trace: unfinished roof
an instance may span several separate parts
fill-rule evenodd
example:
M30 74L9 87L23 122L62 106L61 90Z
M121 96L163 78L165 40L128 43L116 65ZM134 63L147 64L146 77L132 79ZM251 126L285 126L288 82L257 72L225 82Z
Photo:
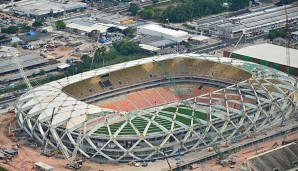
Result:
M286 50L286 48L281 46L265 43L264 44L260 44L247 47L234 51L234 53L243 55L262 60L264 60L279 64L286 65L287 65ZM290 66L296 68L298 68L298 50L290 48Z
M63 145L69 150L68 148L76 144L75 138L83 127L85 132L82 141L86 142L86 147L98 152L92 154L79 147L79 151L86 157L95 157L100 156L112 161L125 161L127 156L131 157L135 160L147 160L155 154L159 153L158 149L168 148L170 137L174 137L177 141L178 145L182 143L182 139L173 135L174 129L187 130L184 141L191 141L195 139L196 143L192 144L190 149L194 149L202 143L207 144L193 128L195 123L193 115L189 124L179 122L174 118L163 116L173 126L169 129L160 124L151 122L145 115L151 116L160 115L166 111L162 110L170 107L185 106L180 102L172 103L134 112L116 111L111 109L93 105L72 96L62 90L65 87L89 79L133 67L148 64L147 67L154 66L154 62L160 62L172 59L189 59L202 61L206 68L211 68L210 63L218 62L240 67L246 71L250 72L253 77L209 94L198 96L190 102L194 105L193 110L202 106L208 106L208 118L212 118L213 113L223 125L217 128L212 125L206 126L206 130L213 131L217 136L212 140L216 140L222 136L222 130L229 130L234 129L229 136L238 135L239 131L243 124L249 124L248 131L260 120L258 129L262 129L272 123L270 118L274 116L274 122L279 122L283 116L288 117L295 108L295 103L291 100L292 94L296 92L297 88L294 84L295 79L291 77L286 77L285 73L260 65L235 59L205 55L191 54L169 54L169 55L149 57L108 66L85 72L48 83L38 87L22 95L16 102L15 108L17 112L17 119L19 124L24 126L24 130L42 143L45 139L51 146L55 147L47 137L47 132L50 132L56 140L67 136L70 140L62 141ZM98 149L98 142L102 141L97 139L105 136L108 139L113 137L113 142L119 147L118 151L125 154L114 159L109 150L107 154L103 149ZM132 124L131 119L138 117L149 122L144 134L139 134L140 131L135 127L129 129L133 129L136 134L120 135L120 132L126 130L125 125ZM138 157L132 150L141 142L140 136L145 139L148 146L145 150L150 150L151 155ZM95 132L100 128L113 123L122 123L126 124L117 128L118 131L108 134L100 134ZM241 116L241 120L246 122L239 122L239 126L229 127L232 122L229 118L235 116L235 114ZM227 99L232 93L238 97L243 97L238 100L229 101L243 106L238 108L231 106ZM130 150L126 150L121 144L124 140L136 140L131 142L135 143ZM146 133L152 123L164 132ZM153 137L162 136L163 142L158 146L152 141ZM273 108L269 113L262 112L265 105ZM279 107L277 100L287 104L283 108ZM254 116L249 116L246 111L259 112ZM111 141L106 141L102 146L108 147ZM272 91L272 85L276 86L279 91ZM207 125L206 120L197 119L205 125ZM270 94L270 99L264 98L264 94ZM217 114L214 109L224 111ZM177 151L172 151L171 155L175 155ZM56 133L56 129L59 129L61 134ZM222 99L222 103L214 103ZM268 83L272 80L275 84ZM48 130L53 127L53 131ZM92 138L96 136L96 141ZM175 128L176 124L180 126ZM194 133L196 137L192 136Z
M248 163L251 169L255 170L256 171L261 171L279 169L280 171L283 170L288 170L292 169L295 170L294 168L298 169L298 147L296 143L292 143L269 151L250 158L248 158Z

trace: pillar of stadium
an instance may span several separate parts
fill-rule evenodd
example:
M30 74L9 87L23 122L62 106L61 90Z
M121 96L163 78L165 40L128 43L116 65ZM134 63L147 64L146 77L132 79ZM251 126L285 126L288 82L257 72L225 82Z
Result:
M257 130L261 129L268 123L273 123L281 120L281 113L284 113L287 118L294 109L296 105L290 97L297 89L297 83L295 88L294 83L292 79L286 78L281 76L279 79L284 81L283 84L274 84L268 80L277 78L274 76L270 76L262 75L260 79L266 81L266 84L257 81L259 86L257 87L249 80L237 84L222 90L224 91L227 89L238 91L241 101L240 102L231 100L228 102L234 102L243 105L242 110L235 109L228 106L225 93L225 105L213 105L212 102L212 95L219 91L214 92L209 94L209 122L201 120L201 122L207 125L206 131L212 131L216 133L214 140L219 138L223 139L223 134L229 123L236 128L235 129L229 138L233 137L240 129L245 124L243 120L248 119L247 125L249 124L244 133L247 133L253 126ZM132 152L138 144L143 140L146 144L154 150L154 151L143 159L148 160L156 153L161 153L161 150L165 145L171 136L177 141L177 145L181 143L173 131L174 123L179 124L183 129L189 129L182 140L182 145L194 134L198 141L189 149L183 145L187 152L188 151L195 149L202 143L206 144L203 139L203 135L195 131L196 126L192 117L190 126L184 124L175 120L172 120L172 125L170 130L168 130L154 120L161 108L155 112L157 114L150 119L140 116L144 114L152 115L152 113L145 110L140 113L139 111L134 113L131 117L124 117L119 115L113 118L107 118L105 115L105 122L100 123L92 128L88 129L88 132L83 137L96 152L95 154L91 156L84 151L83 149L79 148L80 152L87 157L94 157L98 154L110 160L116 160L121 161L121 159L128 155L137 160L143 160ZM24 123L23 114L18 116L18 121L20 125L27 124L30 130L24 127L25 131L40 141L47 138L45 136L49 129L43 130L41 123L46 120L43 118L39 118L40 120L32 125L30 120L39 112L36 111L26 118L26 123ZM130 149L126 149L117 141L117 137L126 124L130 124L135 131L139 139ZM154 146L153 144L146 140L146 135L151 123L153 123L166 133L166 137L159 146ZM67 136L74 147L75 143L73 135L77 136L75 129L83 124L74 127L66 120L51 126L56 127L59 132L64 132L60 138L63 139ZM105 125L108 125L109 140L100 148L97 147L92 140L93 133L99 128ZM227 113L227 116L219 116L224 122L223 127L217 129L212 123L213 109L225 109ZM104 148L111 142L114 142L124 154L116 159L113 158L103 152ZM139 132L130 120L132 120L136 115L148 121L148 123L143 133ZM109 130L109 121L116 120L118 119L126 121L114 134ZM231 112L242 114L237 125L230 120ZM272 85L279 91L271 94L266 88L267 84ZM253 99L257 101L257 104L244 103L243 93L245 97ZM257 109L255 116L252 120L247 112L250 109ZM268 100L259 96L256 91L266 93L270 98ZM198 106L197 99L205 96L201 96L189 100L194 106ZM262 109L262 106L267 102L271 109L267 112ZM257 125L256 121L260 118L261 114L265 119L261 124ZM33 98L29 96L27 99L21 99L20 102L28 102ZM286 94L281 88L285 88L293 92L289 94ZM38 127L41 134L41 138L35 131L34 127ZM61 130L60 126L67 123L66 130ZM174 155L180 147L176 147L170 155ZM54 144L49 140L47 140L51 146L57 148L56 144ZM95 118L87 121L87 125L89 123L99 118ZM183 115L177 111L174 116L179 115ZM71 147L67 144L68 151L71 151ZM271 116L275 116L275 120L271 121ZM277 102L283 101L281 107ZM247 95L247 94L253 93L256 96ZM280 111L276 113L276 107ZM42 102L42 98L37 100L40 100L38 101ZM169 120L169 118L163 117L165 119ZM175 106L177 103L173 103Z

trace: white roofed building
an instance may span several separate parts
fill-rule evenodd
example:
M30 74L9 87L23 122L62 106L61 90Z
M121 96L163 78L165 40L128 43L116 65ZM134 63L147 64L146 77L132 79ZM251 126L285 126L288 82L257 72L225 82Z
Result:
M186 39L188 39L188 33L184 31L179 30L175 30L167 28L165 28L159 25L153 24L150 24L146 25L138 27L138 32L142 34L153 36L158 36L171 40L175 42L181 42Z
M23 0L19 2L14 2L14 4L12 10L15 14L21 15L32 18L40 18L57 16L57 14L61 14L61 13L77 11L81 9L85 9L87 6L87 4L82 2L76 1L63 1L65 0L58 1L38 0L39 1L33 0Z

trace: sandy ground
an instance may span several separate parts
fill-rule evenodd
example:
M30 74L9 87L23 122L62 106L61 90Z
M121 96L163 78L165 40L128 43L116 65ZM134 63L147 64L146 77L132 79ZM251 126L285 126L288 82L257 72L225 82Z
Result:
M14 160L5 165L3 161L0 161L0 166L5 168L11 171L31 171L35 162L42 162L51 165L55 170L60 171L65 171L69 170L65 168L67 161L62 159L50 158L41 155L41 147L35 147L33 142L30 147L25 146L24 143L29 144L25 137L23 140L18 142L20 144L19 153L18 157L12 159ZM148 163L148 167L144 168L132 167L125 164L99 164L91 162L86 161L83 166L82 171L96 170L113 171L140 171L138 170L147 171L158 171L163 170L168 168L166 161L157 161L153 163ZM217 171L239 170L243 163L244 159L256 154L256 147L255 146L245 149L236 153L237 157L236 168L223 167L217 164L216 159L201 165L196 171L209 170ZM9 150L11 150L12 145L16 143L12 139L8 137L8 129L11 121L13 129L15 124L14 114L6 114L4 115L0 115L0 146L7 148ZM269 141L264 143L258 144L258 151L266 150L272 146L276 141L281 145L283 137L277 138L279 139ZM193 159L196 155L196 153L192 152L183 157L184 162L185 161ZM297 134L291 135L287 137L287 140L298 138L298 132ZM169 161L174 166L176 162L174 158L170 158Z
M283 137L280 137L280 138L266 142L260 144L259 143L257 147L255 146L249 148L238 152L236 153L237 159L237 161L235 165L235 168L231 168L228 166L224 167L218 164L217 164L215 160L210 161L202 165L200 165L200 168L196 169L193 170L195 171L211 170L216 171L233 171L231 170L237 171L241 170L240 168L245 165L246 161L245 162L246 158L252 157L252 156L256 155L256 150L258 153L259 154L271 148L276 141L281 147ZM294 134L287 137L287 140L296 139L298 138L298 133L296 134Z
M66 46L61 46L54 49L56 50L52 51L51 51L44 53L47 58L52 59L57 59L64 62L66 61L66 59L71 57L71 53L75 50L73 48Z
M14 16L9 15L3 12L0 12L0 17L7 17L11 19L20 20L25 20L30 23L32 22L32 20L25 18L27 19L24 19Z

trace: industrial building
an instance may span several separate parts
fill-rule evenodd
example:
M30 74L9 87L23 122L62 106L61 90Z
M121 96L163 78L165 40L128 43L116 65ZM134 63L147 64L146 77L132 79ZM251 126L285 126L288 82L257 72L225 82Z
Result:
M56 1L46 0L37 0L39 1L33 0L21 0L23 1L15 2L13 3L12 12L19 15L24 16L31 18L36 18L36 19L40 18L53 17L66 13L71 12L78 11L87 7L87 4L79 1L70 1L60 0Z
M287 73L289 70L290 74L293 75L298 76L298 50L290 48L289 50L290 52L290 60L289 58L290 66L288 71L288 69L287 65L286 48L281 46L271 44L267 43L262 43L264 44L259 44L246 47L237 50L232 53L231 57L247 61L249 61L263 65L268 66ZM224 52L224 56L228 57L229 55L230 57L230 52Z
M84 17L82 18L73 18L64 20L66 24L66 28L70 31L72 32L75 28L80 33L88 33L92 31L93 30L97 30L104 34L106 32L110 29L108 28L114 27L120 30L123 30L128 27L119 25L117 25L109 23L106 23L100 22L93 17Z
M164 38L178 43L183 41L184 40L188 39L188 33L184 31L178 30L176 30L165 28L159 25L153 24L149 24L147 25L139 26L138 29L138 33L146 35L154 36Z
M216 144L236 142L240 139L244 139L251 131L259 131L280 124L292 114L297 104L297 80L281 72L265 66L235 59L195 54L171 54L169 55L151 57L100 68L65 78L42 85L22 95L16 102L15 108L17 121L21 128L33 138L41 143L45 143L57 149L58 143L67 151L73 151L75 147L83 155L97 162L151 161L164 158L163 152L168 156L175 156L179 154L185 154L193 150L206 148L211 138ZM177 89L193 87L190 94L179 94Z
M39 74L42 69L46 72L48 72L53 71L59 69L57 68L63 64L55 61L50 61L47 59L37 54L21 54L23 55L18 56L20 62L26 71L26 74L29 76L36 75L34 74ZM12 47L0 46L0 71L1 81L13 81L17 80L22 79L22 77L18 71L17 65L13 62L12 55L16 53L17 53L17 49Z
M44 64L48 62L48 60L41 56L37 54L29 54L25 55L22 55L18 57L21 63L24 68L36 67L36 66ZM0 63L1 66L0 75L9 73L10 72L14 72L18 70L18 69L15 63L14 64L11 56L10 56L3 58L1 56Z
M17 48L6 46L0 46L0 59L6 58L5 57L6 55L10 53L10 54L15 53L17 53L18 49L17 51Z
M96 21L104 23L113 24L115 25L128 27L137 28L137 27L145 24L145 21L143 20L134 19L131 17L119 14L120 13L112 13L100 12L95 13L97 14L90 16L93 17L97 20Z
M276 29L285 27L286 19L285 10L285 6L275 7L267 9L263 9L259 11L255 11L232 17L228 18L224 18L216 21L213 21L201 24L195 27L199 29L208 30L210 35L217 35L223 37L229 37L231 38L241 36L242 34L249 35L255 35L263 33L273 29ZM291 5L287 5L287 12L288 18L291 23L294 23L298 21L298 7L296 3Z

